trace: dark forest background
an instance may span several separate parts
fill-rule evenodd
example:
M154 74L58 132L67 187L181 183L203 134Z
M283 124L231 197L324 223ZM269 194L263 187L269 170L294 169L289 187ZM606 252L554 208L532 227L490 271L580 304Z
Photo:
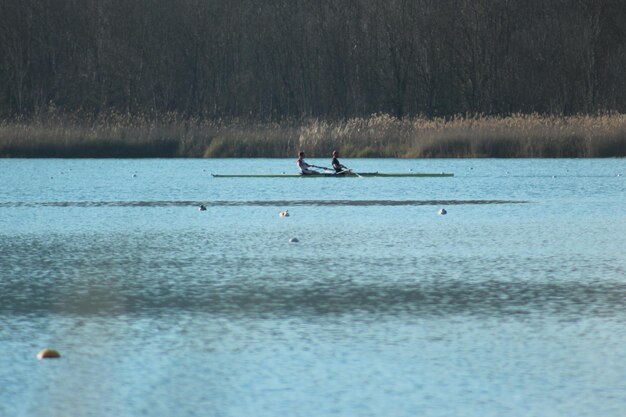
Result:
M70 113L97 114L110 111L128 114L155 114L171 112L191 117L267 120L316 117L334 120L385 113L398 117L421 115L432 118L460 114L508 115L516 112L560 115L626 112L626 1L617 0L175 0L0 0L0 117L7 119L32 115L54 108Z

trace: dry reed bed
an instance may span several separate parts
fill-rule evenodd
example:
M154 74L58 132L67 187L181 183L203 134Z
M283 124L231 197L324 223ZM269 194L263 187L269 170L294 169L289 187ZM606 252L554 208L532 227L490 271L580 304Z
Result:
M281 157L292 156L302 149L310 156L328 156L333 149L337 149L346 157L626 157L626 115L618 114L561 117L534 115L514 115L507 117L494 117L482 116L427 119L418 117L399 119L383 114L340 121L311 120L264 123L239 120L209 120L194 118L184 118L176 114L164 114L157 116L132 116L109 114L94 118L53 114L26 120L0 122L0 156L5 157Z

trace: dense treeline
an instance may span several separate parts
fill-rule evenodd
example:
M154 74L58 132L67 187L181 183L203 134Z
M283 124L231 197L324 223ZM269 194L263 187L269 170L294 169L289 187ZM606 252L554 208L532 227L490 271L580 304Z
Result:
M0 117L7 119L49 111L50 106L68 113L98 114L104 111L147 115L168 112L201 118L248 118L262 120L311 117L343 119L383 112L396 116L472 114L506 115L513 113L570 114L626 111L626 1L620 0L131 0L0 0Z

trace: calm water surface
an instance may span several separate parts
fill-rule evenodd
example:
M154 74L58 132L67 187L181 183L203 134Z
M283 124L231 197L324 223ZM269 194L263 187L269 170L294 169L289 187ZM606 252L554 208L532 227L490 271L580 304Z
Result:
M0 416L478 416L625 416L626 405L626 160L341 160L356 170L454 172L454 178L352 178L296 179L210 178L210 173L270 173L295 171L295 159L156 160L0 160ZM55 361L38 361L35 354L44 347L55 347L64 357ZM279 218L278 211L288 209L291 217ZM444 206L447 216L436 214Z

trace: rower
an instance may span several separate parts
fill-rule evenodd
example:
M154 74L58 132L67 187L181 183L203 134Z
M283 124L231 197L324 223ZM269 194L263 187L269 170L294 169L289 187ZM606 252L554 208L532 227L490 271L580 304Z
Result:
M315 167L316 166L312 165L309 164L304 161L304 156L305 156L304 152L300 152L299 157L297 161L297 164L299 168L302 175L320 174L318 173L320 172L311 169L311 167Z
M334 169L336 174L341 174L345 173L348 169L348 168L340 163L338 159L338 151L334 150L332 154L333 158L332 159L332 166Z

